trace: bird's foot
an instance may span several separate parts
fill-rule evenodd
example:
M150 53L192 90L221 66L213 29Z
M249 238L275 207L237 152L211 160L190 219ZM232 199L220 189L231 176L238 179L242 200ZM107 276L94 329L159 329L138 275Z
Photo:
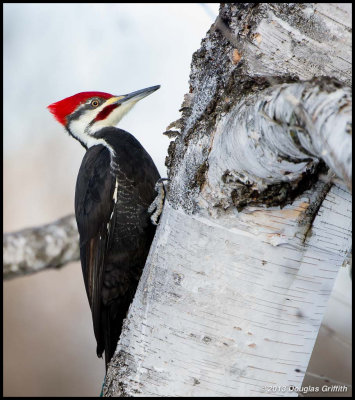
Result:
M162 212L167 189L164 184L164 181L168 181L171 179L165 178L160 178L157 182L155 186L155 190L158 194L154 200L151 204L148 209L148 211L151 215L150 218L152 222L154 225L158 225L158 220Z

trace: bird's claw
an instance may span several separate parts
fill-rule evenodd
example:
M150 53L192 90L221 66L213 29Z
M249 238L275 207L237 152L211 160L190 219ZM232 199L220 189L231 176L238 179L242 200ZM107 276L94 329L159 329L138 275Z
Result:
M164 181L170 181L170 179L166 178L161 178L156 182L155 186L155 190L158 194L150 205L148 209L148 213L151 213L150 217L151 221L154 225L158 225L158 220L162 212L165 198L166 194L166 188L164 184Z

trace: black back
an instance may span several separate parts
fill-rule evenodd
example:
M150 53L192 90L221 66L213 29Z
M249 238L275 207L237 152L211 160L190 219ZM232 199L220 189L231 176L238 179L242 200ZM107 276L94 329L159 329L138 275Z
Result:
M160 177L154 162L138 141L129 133L116 128L104 128L95 136L105 140L114 150L115 156L111 161L110 150L101 144L88 149L82 161L77 180L75 198L75 212L80 238L80 255L84 280L93 318L94 330L97 342L97 354L101 357L104 350L106 366L115 351L125 316L132 300L154 236L155 227L151 222L147 209L156 196L155 184ZM116 201L114 200L116 180L117 184Z

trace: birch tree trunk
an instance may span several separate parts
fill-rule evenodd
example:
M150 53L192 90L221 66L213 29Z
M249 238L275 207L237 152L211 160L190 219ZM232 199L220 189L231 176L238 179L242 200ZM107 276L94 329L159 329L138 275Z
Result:
M169 126L166 134L176 138L170 145L167 160L171 182L160 223L134 300L130 308L118 346L107 373L104 389L104 396L220 396L295 395L302 382L336 275L351 248L351 62L351 6L347 4L317 4L246 3L221 5L219 16L192 59L189 92L183 101L181 118Z

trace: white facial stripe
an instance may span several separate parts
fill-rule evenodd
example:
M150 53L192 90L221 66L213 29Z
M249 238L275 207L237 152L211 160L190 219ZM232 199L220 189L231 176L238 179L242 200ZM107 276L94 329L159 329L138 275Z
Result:
M117 97L109 99L99 107L91 110L87 110L76 120L71 121L68 127L73 136L85 144L87 148L98 144L102 144L109 148L112 155L113 149L102 139L94 138L94 133L102 129L102 128L115 126L121 120L125 114L127 114L136 103L146 95L143 96L135 97L123 103L112 111L105 119L93 122L98 114L107 106L117 101L121 97Z
M79 119L71 121L68 127L73 136L83 143L84 143L87 148L97 145L101 144L108 148L108 149L113 157L114 152L111 146L110 146L101 138L96 138L87 133L87 128L92 120L103 108L101 105L98 109L92 110L88 110L81 115Z
M86 110L78 119L71 121L68 127L73 136L85 144L88 148L96 144L98 140L92 137L86 132L87 128L92 120L97 116L97 114L103 110L106 104L106 102L99 107L95 109L90 110ZM84 108L86 103L79 108Z
M138 100L132 102L128 101L123 103L111 112L105 119L94 122L88 129L89 130L89 134L92 134L96 132L105 127L111 126L115 126L132 108Z

